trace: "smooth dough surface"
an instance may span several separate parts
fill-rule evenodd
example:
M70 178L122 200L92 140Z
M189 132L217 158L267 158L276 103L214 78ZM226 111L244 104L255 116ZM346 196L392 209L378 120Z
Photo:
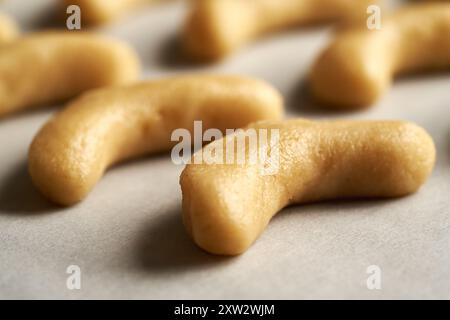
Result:
M329 108L354 109L366 107L374 103L390 87L395 76L401 74L431 70L441 70L450 68L450 3L428 3L405 7L383 20L381 30L369 30L365 27L347 30L337 35L335 40L331 44L319 57L312 69L310 77L311 90L315 98Z
M195 119L202 121L203 129L216 128L222 131L243 127L252 122L260 120L280 119L283 114L283 102L279 93L269 85L259 80L237 76L195 75L186 75L173 78L145 82L120 88L102 89L87 93L71 103L46 124L35 137L29 152L29 169L33 182L42 193L54 202L65 205L71 205L83 199L94 186L109 166L121 161L146 154L152 154L170 150L177 142L171 141L171 134L176 129L185 128L192 133Z
M251 40L276 31L296 26L328 21L336 21L363 16L366 17L366 9L369 4L378 3L380 0L248 0L242 1L218 0L208 1L192 1L192 10L183 31L183 42L185 50L190 57L199 60L216 60L224 57Z
M137 56L133 49L126 44L120 41L89 33L55 32L46 32L29 35L2 47L0 51L0 117L4 115L41 105L54 103L70 98L87 90L103 86L123 84L133 82L140 76L140 64Z
M183 219L188 232L199 246L210 253L225 255L235 255L245 252L263 231L273 216L283 208L289 205L332 199L357 198L401 197L417 191L431 173L435 160L435 148L431 137L421 128L411 123L396 121L334 121L316 122L300 119L262 122L250 125L248 129L279 129L279 169L274 175L261 175L261 163L227 164L188 164L182 173L180 181L183 197ZM255 153L256 149L245 144L247 160L249 155ZM202 149L212 148L221 141L216 141ZM235 135L226 137L235 140ZM269 147L269 152L273 152L273 147Z

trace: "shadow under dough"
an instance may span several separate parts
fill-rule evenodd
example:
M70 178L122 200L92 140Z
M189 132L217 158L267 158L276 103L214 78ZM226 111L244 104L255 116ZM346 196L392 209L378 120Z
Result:
M206 252L197 247L187 233L182 222L181 209L179 205L169 210L161 215L144 228L138 236L136 250L136 263L141 270L163 273L184 272L195 269L203 269L209 267L215 267L220 264L228 263L234 260L233 258L213 255Z
M207 67L212 64L207 62L203 63L200 61L196 61L190 58L183 49L181 36L178 34L174 34L168 38L161 48L157 57L158 63L164 67L171 69L178 70Z
M29 175L27 166L24 160L20 165L11 170L0 187L0 211L4 214L23 214L50 213L59 209L60 209L45 199L36 189L33 184Z
M198 270L202 271L230 264L236 261L240 257L219 256L210 254L202 250L194 244L193 240L189 237L182 223L181 211L180 204L173 208L169 209L143 228L137 237L136 251L132 253L134 261L133 265L137 266L137 268L146 272L161 273L180 273ZM380 214L386 211L383 210L384 205L403 198L383 199L354 199L334 200L296 205L289 206L276 215L273 219L277 220L280 215L298 214L298 210L300 206L308 207L309 214L323 214L327 215L331 212L335 212L338 207L340 212L344 209L353 209L351 214L358 214L359 208L370 208L377 209L370 214Z
M367 111L367 109L374 106L362 106L358 108L343 109L330 107L314 98L311 92L310 85L308 81L308 76L298 81L286 98L286 106L287 110L300 116L320 116L329 117L352 114L363 113ZM395 76L392 86L382 94L386 95L396 84L402 83L421 81L425 81L425 79L439 79L448 77L448 70L433 70L412 72ZM378 102L375 100L374 104ZM378 98L381 99L382 95Z
M314 99L310 91L311 90L308 83L307 79L302 79L298 81L298 82L287 96L286 99L286 107L288 111L300 116L326 116L328 117L340 115L344 113L349 113L349 111L344 112L328 108Z

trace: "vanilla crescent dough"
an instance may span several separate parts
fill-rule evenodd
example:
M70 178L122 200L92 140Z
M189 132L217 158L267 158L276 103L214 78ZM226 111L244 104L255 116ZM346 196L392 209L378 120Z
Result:
M0 117L29 108L58 102L75 96L87 90L104 86L124 84L136 81L140 74L140 64L137 55L133 49L123 42L105 37L88 33L56 32L43 32L29 35L4 46L0 50Z
M192 132L195 120L203 121L203 129L216 128L222 131L243 127L254 121L274 119L281 119L283 112L283 102L281 96L274 88L259 80L236 76L220 75L186 75L162 80L148 81L130 86L101 89L85 94L70 104L47 123L34 138L29 151L29 171L36 187L47 197L54 202L65 205L71 205L80 201L87 195L101 177L106 169L115 163L146 154L152 154L170 150L177 142L171 142L171 134L175 129L186 128Z
M399 10L391 16L383 19L381 30L369 30L365 27L347 30L338 34L332 43L319 57L313 67L310 76L311 89L314 97L325 106L332 108L347 109L356 109L366 107L374 103L391 85L393 79L396 75L427 70L440 70L450 68L450 3L428 3L405 7Z
M183 46L189 56L198 60L217 60L223 58L240 47L254 39L273 32L299 25L305 25L320 22L353 19L363 16L366 18L366 9L369 4L377 4L380 0L247 0L243 1L237 0L192 1L192 9L183 31Z
M348 198L399 197L415 192L425 182L433 168L435 160L435 148L431 137L421 128L411 123L396 121L331 121L317 122L300 119L281 121L265 121L250 125L247 129L279 129L279 142L275 145L279 150L279 171L272 175L262 175L258 164L247 162L243 164L188 164L182 173L180 180L183 198L183 219L187 230L197 245L211 253L223 255L236 255L245 252L264 230L273 216L283 208L289 205L325 200ZM214 141L202 150L213 148L215 143L222 147L221 141ZM256 150L245 146L247 157ZM228 140L237 136L227 136Z

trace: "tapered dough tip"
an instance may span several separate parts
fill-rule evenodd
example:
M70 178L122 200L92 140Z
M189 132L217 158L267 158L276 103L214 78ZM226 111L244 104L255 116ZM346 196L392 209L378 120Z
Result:
M436 161L436 150L434 142L432 138L426 130L416 124L409 122L399 122L400 129L398 134L402 137L397 141L405 146L402 159L405 159L405 164L402 166L405 171L405 177L409 177L409 187L405 185L404 189L406 190L405 195L418 191L423 184L424 184L431 174Z
M227 195L222 189L220 185L220 181L209 181L205 179L199 179L195 172L198 168L192 166L184 170L180 177L180 183L182 191L183 222L188 233L199 247L208 252L218 255L223 255L232 256L241 254L247 250L252 244L256 238L247 232L250 231L246 228L247 218L252 216L250 213L238 214L231 208L227 202ZM245 190L241 192L245 197ZM195 185L195 189L190 186ZM230 217L235 217L235 219L230 219Z
M377 61L367 63L364 61L365 56L358 53L359 49L351 46L347 46L347 43L336 43L321 54L315 63L310 74L310 79L309 83L313 97L324 106L331 109L359 109L367 107L374 103L382 93L389 82L386 78L380 79L380 73L383 77L383 66L377 67ZM357 60L361 56L363 60ZM350 58L354 55L354 59Z
M182 37L183 48L187 56L193 60L202 61L214 61L222 59L233 49L226 41L227 35L224 33L232 33L233 24L223 20L227 18L227 13L235 13L234 6L239 5L233 1L226 1L221 0L217 1L199 1L195 4L195 8L187 20ZM221 27L225 23L231 28L225 29Z
M84 172L71 169L80 166L76 161L68 162L66 158L62 161L57 157L51 157L56 153L52 152L57 149L64 155L64 146L56 146L54 140L49 143L45 142L47 134L41 134L38 138L33 141L30 147L28 162L28 171L33 183L46 198L59 205L64 206L69 206L74 205L83 200L90 189L86 187L86 178L82 176ZM62 186L64 186L64 192L62 192Z

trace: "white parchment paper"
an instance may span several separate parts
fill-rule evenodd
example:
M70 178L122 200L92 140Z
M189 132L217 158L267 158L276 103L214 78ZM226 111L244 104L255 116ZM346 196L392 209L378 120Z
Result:
M139 52L145 68L144 79L191 71L208 71L245 74L261 77L275 86L286 96L289 117L380 119L401 119L413 121L427 129L434 139L438 152L437 164L432 176L420 192L409 197L393 200L342 202L297 206L286 209L276 216L262 236L248 252L236 258L222 258L209 255L196 248L184 232L180 215L181 194L178 179L182 168L172 164L169 156L152 157L121 165L109 171L85 201L75 207L66 209L56 208L42 199L32 186L26 170L27 149L35 133L58 106L36 111L0 121L0 298L56 298L71 299L84 298L205 299L228 299L401 298L450 298L450 75L446 73L401 79L379 103L369 110L351 114L317 113L305 97L304 83L311 63L321 49L326 45L330 35L328 28L306 28L268 37L249 46L219 65L199 67L182 65L177 61L174 40L186 14L185 6L179 2L146 7L101 30L106 33L128 40ZM14 15L27 31L46 24L49 13L55 6L56 0L11 0L2 2L0 9ZM382 273L382 290L368 290L366 268L371 265L380 266ZM78 265L82 270L81 290L67 290L68 265Z

